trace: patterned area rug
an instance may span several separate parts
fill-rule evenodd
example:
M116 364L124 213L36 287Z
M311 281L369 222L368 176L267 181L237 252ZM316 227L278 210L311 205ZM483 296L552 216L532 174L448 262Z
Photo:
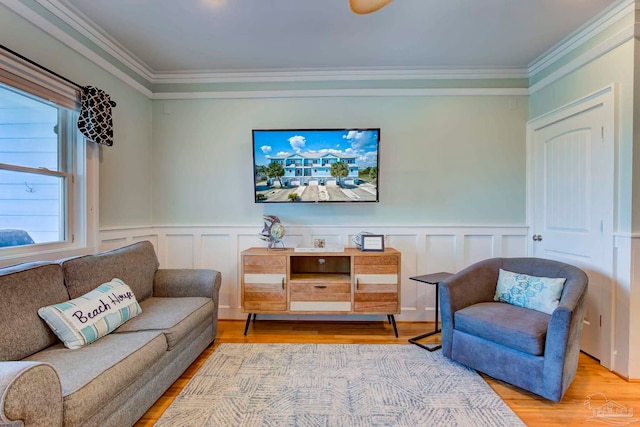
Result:
M413 345L253 344L221 344L199 370L154 426L278 426L338 426L343 427L368 426L499 426L512 427L525 425L476 372L442 356L441 351L429 352Z

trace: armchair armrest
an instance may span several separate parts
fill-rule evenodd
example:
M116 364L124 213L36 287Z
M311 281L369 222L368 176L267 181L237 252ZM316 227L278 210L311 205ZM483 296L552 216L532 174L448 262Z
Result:
M553 312L550 319L545 343L544 366L544 387L555 395L562 396L574 378L577 368L580 349L580 341L584 316L588 284L588 279L583 271L578 271L578 277L570 277L567 281L559 306ZM556 380L561 377L560 383Z
M52 366L41 362L19 361L2 361L0 365L0 426L62 426L63 420L63 401L61 385L58 375Z
M441 306L447 305L451 310L451 315L456 311L474 304L482 302L493 301L494 296L497 283L498 273L500 266L500 260L496 259L489 259L473 265L451 276L446 280L440 283L441 299Z
M217 301L219 291L221 284L221 273L215 270L195 269L158 269L155 274L153 288L153 296L160 297L206 297Z
M442 328L442 353L447 357L451 356L452 337L454 326L454 315L456 311L480 302L492 301L496 288L499 269L501 265L501 259L494 258L482 261L466 268L455 274L439 284L439 293Z

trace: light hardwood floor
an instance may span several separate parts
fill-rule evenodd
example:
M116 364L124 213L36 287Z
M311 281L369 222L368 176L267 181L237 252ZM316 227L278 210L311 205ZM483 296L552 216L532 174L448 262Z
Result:
M208 348L139 421L136 426L152 426L202 364L220 343L307 343L342 344L346 343L363 344L406 344L408 339L433 329L433 323L398 323L399 338L395 338L391 326L385 322L306 322L284 321L261 321L258 316L257 322L251 325L247 337L243 336L244 321L220 321L215 342ZM599 420L588 420L594 413L585 403L589 394L602 393L607 399L633 411L637 415L632 419L640 419L640 382L628 382L604 368L595 359L581 353L576 377L561 402L557 403L551 402L520 389L482 375L490 385L528 426L549 426L608 425ZM426 343L439 341L439 335L423 341ZM602 399L598 401L593 402L606 403ZM640 420L633 424L640 425Z

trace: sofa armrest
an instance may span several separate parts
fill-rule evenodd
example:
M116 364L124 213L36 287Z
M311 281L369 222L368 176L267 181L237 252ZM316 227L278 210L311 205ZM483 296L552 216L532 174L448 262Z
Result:
M58 375L52 366L41 362L19 361L1 361L0 366L0 426L62 426L63 420L63 401L61 385Z
M215 270L195 269L158 269L155 274L153 288L153 296L158 297L206 297L211 299L217 301L219 291L221 283L221 273Z

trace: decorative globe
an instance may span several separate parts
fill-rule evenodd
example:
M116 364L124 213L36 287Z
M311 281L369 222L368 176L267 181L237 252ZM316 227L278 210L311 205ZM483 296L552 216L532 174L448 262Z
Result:
M285 233L285 227L280 223L274 223L271 228L271 235L274 240L279 241L284 237Z

